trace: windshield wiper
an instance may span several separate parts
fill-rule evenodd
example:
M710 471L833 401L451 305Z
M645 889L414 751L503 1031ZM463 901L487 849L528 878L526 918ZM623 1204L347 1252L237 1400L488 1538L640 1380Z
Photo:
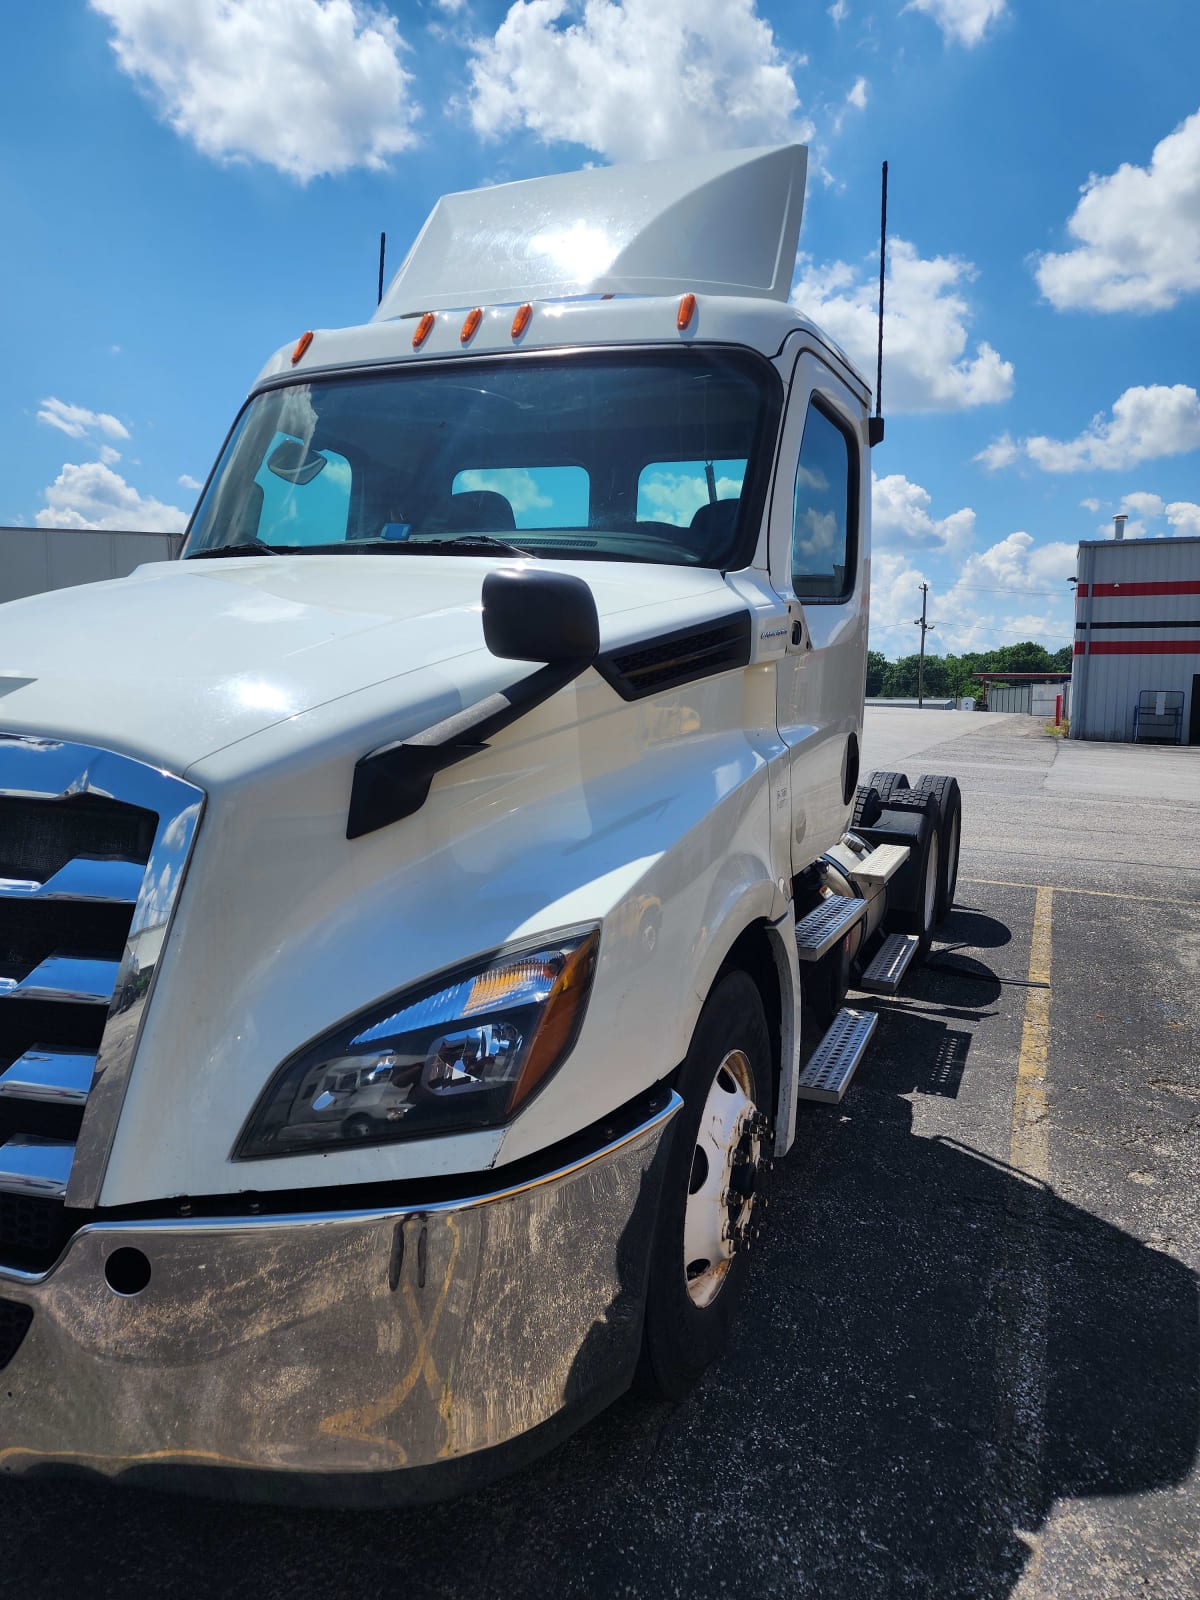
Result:
M205 548L188 553L187 560L248 555L278 555L283 553L282 549L257 539Z
M378 544L372 543L372 550L444 553L450 551L499 551L503 553L529 557L533 557L535 552L487 534L465 534L450 537L428 538L418 538L407 540L380 540Z

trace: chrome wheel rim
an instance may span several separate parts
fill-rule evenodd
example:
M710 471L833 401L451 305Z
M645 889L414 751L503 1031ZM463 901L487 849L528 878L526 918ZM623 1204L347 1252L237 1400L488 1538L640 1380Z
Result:
M745 1052L735 1049L726 1055L715 1075L705 1101L692 1158L684 1222L683 1267L688 1297L699 1308L710 1306L722 1289L736 1251L749 1241L752 1213L756 1202L755 1183L762 1159L763 1121L753 1100L753 1078Z

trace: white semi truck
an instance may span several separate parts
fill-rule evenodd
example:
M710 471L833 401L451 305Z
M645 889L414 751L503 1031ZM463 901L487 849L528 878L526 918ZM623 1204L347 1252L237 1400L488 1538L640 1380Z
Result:
M0 608L0 1467L87 1471L295 1498L416 1499L456 1493L555 1441L634 1382L680 1397L722 1348L754 1253L767 1169L792 1144L800 1100L841 1098L876 1018L843 1004L848 984L891 991L953 901L961 811L953 779L858 774L867 640L870 499L868 386L836 346L787 302L807 169L801 146L544 178L443 198L366 326L306 334L270 359L240 413L198 504L180 561Z

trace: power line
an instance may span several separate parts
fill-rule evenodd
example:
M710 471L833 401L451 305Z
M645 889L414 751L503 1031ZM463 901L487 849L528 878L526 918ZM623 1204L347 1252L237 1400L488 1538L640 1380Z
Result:
M1067 600L1073 597L1060 591L1034 591L1018 588L1006 588L964 585L956 582L952 587L966 592L1008 594L1018 595L1030 597L1053 598Z

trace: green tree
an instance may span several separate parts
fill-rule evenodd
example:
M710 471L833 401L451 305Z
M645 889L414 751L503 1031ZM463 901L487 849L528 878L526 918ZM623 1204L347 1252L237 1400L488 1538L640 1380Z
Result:
M884 674L881 693L888 698L911 698L917 694L918 655L910 655L889 664Z
M992 664L983 670L994 672L1030 673L1054 671L1053 659L1043 646L1033 641L1022 642L1003 646L990 653Z
M883 693L882 686L889 663L883 652L877 651L868 651L865 692L867 697L878 697Z

